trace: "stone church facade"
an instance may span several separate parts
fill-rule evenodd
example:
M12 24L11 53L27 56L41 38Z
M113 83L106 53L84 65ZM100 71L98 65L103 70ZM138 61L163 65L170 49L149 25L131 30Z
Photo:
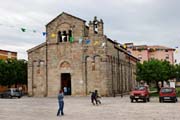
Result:
M71 15L67 13L63 12L58 16L46 25L46 33L47 33L45 42L35 47L28 50L28 94L31 96L47 96L51 97L56 96L59 90L62 89L64 90L65 94L74 96L78 95L83 96L88 95L91 91L98 90L102 96L112 96L115 94L123 94L128 92L136 83L135 78L136 64L138 59L129 54L125 48L117 42L112 40L108 38L104 35L103 22L102 20L98 20L95 16L93 21L90 21L88 25L86 25L86 21L80 18Z

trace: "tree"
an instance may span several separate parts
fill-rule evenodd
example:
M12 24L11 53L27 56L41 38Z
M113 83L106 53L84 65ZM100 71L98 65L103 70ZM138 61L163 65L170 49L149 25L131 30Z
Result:
M175 67L175 73L174 71L176 79L180 79L180 64L176 64Z
M160 89L158 85L158 82L161 81L163 87L163 81L169 81L167 80L171 79L175 77L175 69L174 65L172 65L167 61L161 61L156 59L152 59L149 61L144 61L143 64L139 63L137 65L137 80L143 80L147 82L147 84L150 84L151 82L155 82L158 90L159 91Z
M16 88L18 84L27 84L27 61L23 60L9 59L5 60L0 60L0 85L11 87L11 85L15 85Z

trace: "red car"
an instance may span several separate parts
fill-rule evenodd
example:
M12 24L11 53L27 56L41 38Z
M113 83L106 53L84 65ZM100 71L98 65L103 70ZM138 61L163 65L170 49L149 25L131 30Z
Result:
M149 91L147 86L138 86L140 87L136 87L130 94L130 98L132 103L135 99L136 103L139 99L145 101L143 102L147 102L148 101L149 103L150 99Z
M162 87L159 93L159 102L170 101L177 102L177 99L176 92L175 88L171 87Z

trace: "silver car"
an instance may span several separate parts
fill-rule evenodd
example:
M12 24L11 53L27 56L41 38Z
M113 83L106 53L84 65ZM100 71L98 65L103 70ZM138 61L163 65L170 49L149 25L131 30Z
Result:
M1 93L0 92L0 97L3 98L11 98L15 97L20 98L22 97L22 92L20 91L16 88L11 88L7 90Z

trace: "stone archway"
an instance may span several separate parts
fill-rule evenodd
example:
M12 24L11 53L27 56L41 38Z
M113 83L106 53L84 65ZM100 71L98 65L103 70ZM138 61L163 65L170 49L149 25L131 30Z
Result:
M70 69L71 67L70 63L66 61L63 61L60 65L60 69Z
M69 73L61 73L60 77L61 75L60 81L61 79L61 88L64 92L65 95L71 95L71 74Z
M71 85L72 87L71 78L72 78L71 73L71 65L68 61L65 61L61 62L59 67L60 69L60 89L62 89L63 90L65 95L71 95L72 93L72 89Z

